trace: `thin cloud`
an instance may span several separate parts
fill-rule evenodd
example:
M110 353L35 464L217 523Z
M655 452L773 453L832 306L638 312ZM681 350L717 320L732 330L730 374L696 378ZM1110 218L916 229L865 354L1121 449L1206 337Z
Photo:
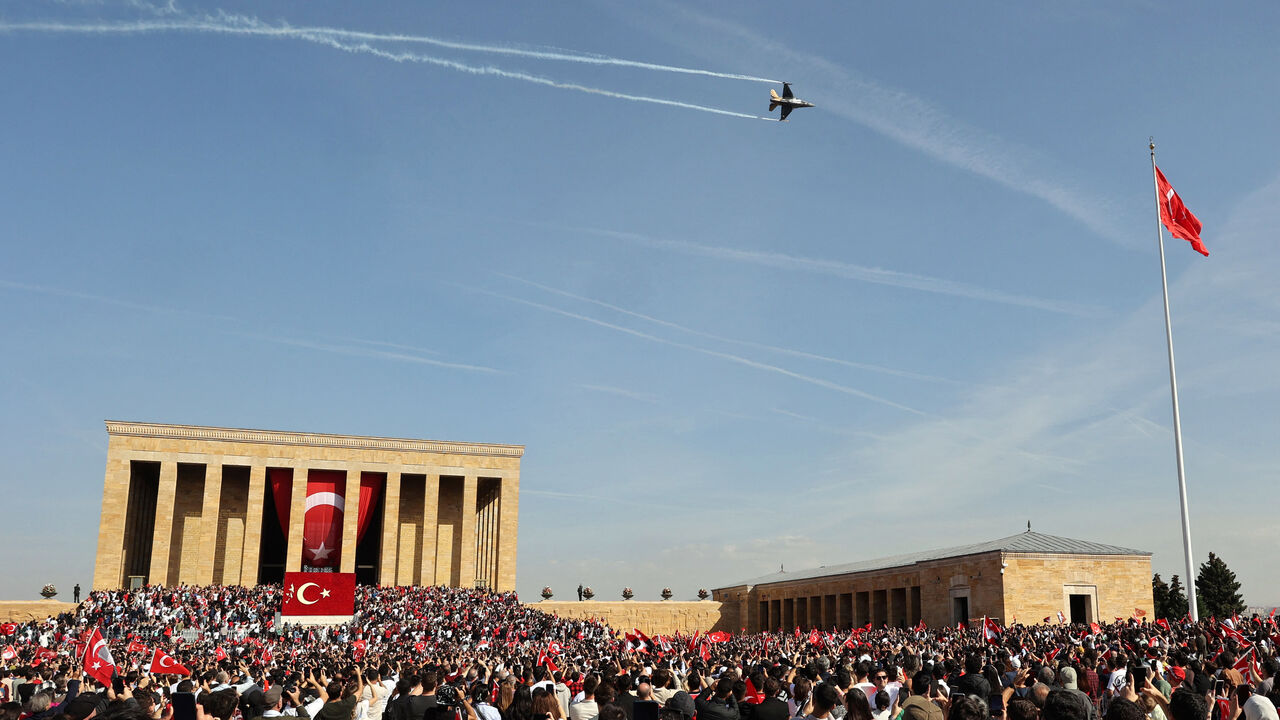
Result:
M656 404L657 400L652 394L645 393L612 386L592 384L580 384L579 387L589 391L613 395L641 402L652 404Z
M445 361L402 352L382 350L356 345L341 345L302 339L277 336L235 333L266 342L350 356L373 358L418 364L449 369L488 374L510 374L506 371L485 366Z
M520 493L523 495L530 495L560 499L602 501L608 501L608 498L600 496L588 494L538 490L521 489Z
M87 301L95 304L112 306L154 313L184 315L223 320L236 320L229 316L188 310L175 307L147 304L63 288L0 279L0 287L27 292Z
M682 254L743 263L783 270L806 272L883 285L1034 309L1085 318L1095 318L1106 314L1100 307L1013 294L959 282L917 274L858 265L841 261L790 255L778 252L747 250L682 241L661 239L634 233L592 228L574 228L578 231L629 242L647 247L678 252Z
M876 365L856 362L808 352L750 341L742 340L695 329L649 315L630 310L617 305L573 293L539 283L503 273L496 273L501 277L533 287L549 293L592 304L632 317L699 337L801 358L836 364L847 367L881 373L911 379L950 384L963 384L958 381L945 378Z
M544 304L491 291L475 289L479 293L575 319L653 342L679 348L761 370L778 374L820 387L892 407L912 414L924 416L925 412L858 389L792 371L778 366L760 362L739 356L667 339Z

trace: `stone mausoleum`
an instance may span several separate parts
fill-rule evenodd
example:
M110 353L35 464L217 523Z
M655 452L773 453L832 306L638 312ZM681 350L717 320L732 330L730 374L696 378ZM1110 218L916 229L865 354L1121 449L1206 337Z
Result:
M104 589L146 585L209 584L247 585L281 581L285 571L354 572L361 584L480 586L502 591L515 589L520 464L524 446L128 422L106 421L109 440L93 588Z
M991 617L1004 624L1041 622L1046 616L1056 623L1058 611L1071 623L1132 617L1136 610L1152 613L1151 552L1029 531L993 541L792 572L780 572L713 590L713 598L723 604L723 616L750 630L803 628L846 628L866 625L915 626L922 620L933 627Z

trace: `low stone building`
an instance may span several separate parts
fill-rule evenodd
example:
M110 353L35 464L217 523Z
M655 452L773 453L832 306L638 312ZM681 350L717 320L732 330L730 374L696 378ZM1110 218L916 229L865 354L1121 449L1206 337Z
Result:
M713 598L723 604L723 614L749 630L804 628L846 628L866 625L913 626L922 621L933 627L991 617L1006 625L1011 622L1036 623L1049 616L1056 623L1058 611L1073 623L1134 616L1136 610L1153 611L1150 552L1029 531L987 542L793 572L780 572L713 590Z

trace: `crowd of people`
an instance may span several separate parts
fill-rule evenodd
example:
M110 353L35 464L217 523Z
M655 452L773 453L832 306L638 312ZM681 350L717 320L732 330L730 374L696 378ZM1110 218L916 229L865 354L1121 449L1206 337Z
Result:
M352 621L332 628L280 624L281 586L253 587L180 587L92 592L73 614L0 627L5 648L0 675L0 720L250 720L288 716L326 720L883 720L1276 720L1279 629L1271 618L1149 623L1135 620L1098 625L1059 623L1007 627L883 628L650 636L590 619L561 618L520 603L515 594L446 587L359 587ZM91 631L101 633L116 669L109 679L88 673L81 656ZM180 673L155 674L161 653L183 666Z

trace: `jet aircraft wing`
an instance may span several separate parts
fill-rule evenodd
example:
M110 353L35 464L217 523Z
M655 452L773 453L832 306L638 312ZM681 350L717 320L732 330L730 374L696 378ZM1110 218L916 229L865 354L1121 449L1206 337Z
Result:
M789 99L794 97L793 93L790 87L789 83L783 83L784 86L782 96L785 99Z
M780 121L785 121L788 116L792 110L793 106L784 104L781 107Z

